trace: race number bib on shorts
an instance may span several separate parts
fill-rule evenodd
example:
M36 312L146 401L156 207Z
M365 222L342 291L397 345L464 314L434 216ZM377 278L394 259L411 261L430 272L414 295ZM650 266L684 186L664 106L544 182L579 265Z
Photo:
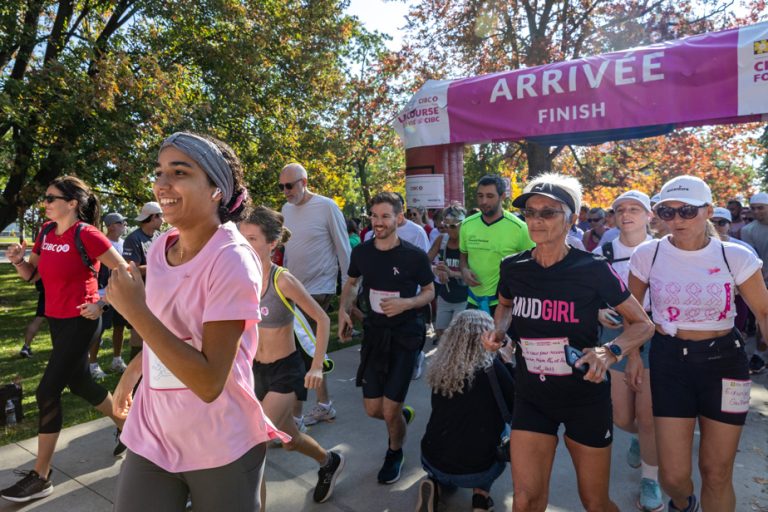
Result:
M530 373L545 375L559 376L572 375L572 368L566 363L564 346L568 344L568 338L543 338L531 339L521 338L520 345L527 368Z
M142 349L147 352L149 367L149 384L151 389L158 390L183 390L188 389L160 360L148 346L145 342Z
M737 380L724 378L722 381L721 404L721 411L725 413L733 413L742 414L748 411L750 399L750 392L751 380Z
M397 291L384 291L380 290L370 289L369 292L369 298L371 307L373 311L383 315L384 313L381 306L381 301L386 298L399 298L401 294Z

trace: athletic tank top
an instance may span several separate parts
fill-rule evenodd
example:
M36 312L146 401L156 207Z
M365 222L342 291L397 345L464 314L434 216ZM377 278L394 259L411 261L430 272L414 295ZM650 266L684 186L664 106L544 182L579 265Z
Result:
M260 307L262 318L259 327L274 328L281 327L289 324L293 322L294 316L293 312L288 309L278 294L274 287L275 275L280 267L272 262L266 290L261 297ZM292 301L288 302L295 307Z

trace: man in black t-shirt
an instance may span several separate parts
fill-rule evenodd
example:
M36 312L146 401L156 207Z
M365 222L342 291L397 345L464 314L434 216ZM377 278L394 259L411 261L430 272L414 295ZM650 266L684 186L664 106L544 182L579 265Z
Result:
M363 388L364 406L368 416L386 421L389 443L384 463L378 475L379 483L391 484L399 480L403 457L402 446L407 423L413 416L413 409L403 407L415 364L423 342L425 331L424 319L417 311L433 300L434 294L433 276L430 263L424 251L398 238L397 226L403 219L402 204L395 194L383 191L372 198L371 217L375 238L358 246L352 251L347 280L342 290L338 320L340 340L346 341L351 337L352 321L349 314L357 294L360 278L363 277L363 293L370 305L370 311L364 322L364 335L361 353L361 362L357 374L357 385Z

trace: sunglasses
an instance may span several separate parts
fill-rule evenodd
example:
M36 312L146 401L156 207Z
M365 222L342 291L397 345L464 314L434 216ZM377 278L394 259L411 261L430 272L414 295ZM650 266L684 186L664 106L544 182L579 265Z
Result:
M446 228L451 229L458 229L461 225L461 223L451 224L445 223L443 224Z
M278 183L278 187L280 191L287 190L292 190L296 183L297 183L302 180L301 178L299 179L289 183L284 184L282 183Z
M48 194L48 195L43 196L43 201L47 203L47 204L51 204L52 203L59 199L67 201L71 200L65 196L61 196Z
M538 210L530 208L526 208L521 211L526 219L531 219L540 218L546 220L552 219L557 215L566 213L562 210L558 210L549 208Z
M588 222L593 223L597 223L603 220L605 218L587 218Z
M712 221L713 223L714 224L721 227L730 224L730 223L731 222L726 219L717 219L719 220L714 220Z
M699 209L707 205L697 206L687 204L678 208L674 208L667 206L658 206L655 211L659 218L665 221L669 221L673 220L676 214L683 219L689 220L695 218L698 214Z

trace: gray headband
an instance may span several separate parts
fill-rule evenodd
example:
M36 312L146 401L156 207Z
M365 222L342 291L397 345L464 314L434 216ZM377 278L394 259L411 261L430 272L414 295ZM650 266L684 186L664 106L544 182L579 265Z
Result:
M231 168L218 147L210 141L196 135L185 132L176 132L170 136L161 144L160 152L167 147L172 146L183 152L198 163L222 193L222 205L227 205L232 198L234 191L234 182Z

